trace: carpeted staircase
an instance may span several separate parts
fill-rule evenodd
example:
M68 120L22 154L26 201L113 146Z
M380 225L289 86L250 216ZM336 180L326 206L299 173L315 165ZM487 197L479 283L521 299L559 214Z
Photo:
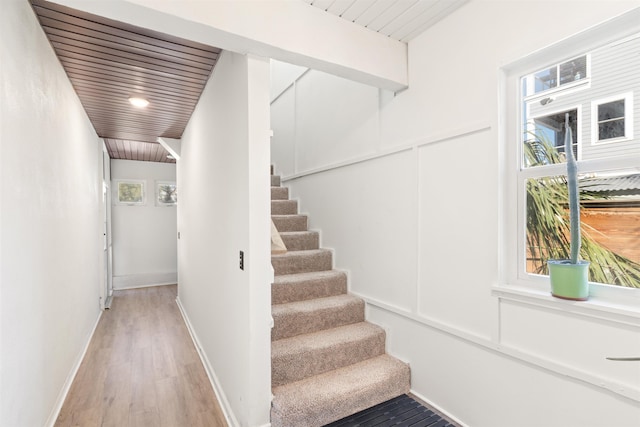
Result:
M410 387L410 371L408 365L385 354L385 333L383 329L364 320L364 301L347 293L347 279L345 273L332 269L332 252L319 248L319 233L307 230L307 216L298 215L297 201L288 199L288 188L280 187L280 177L272 175L271 202L272 218L288 250L285 254L271 255L276 277L272 289L272 314L275 322L272 331L272 386L273 398L271 414L271 427L319 427L408 392Z

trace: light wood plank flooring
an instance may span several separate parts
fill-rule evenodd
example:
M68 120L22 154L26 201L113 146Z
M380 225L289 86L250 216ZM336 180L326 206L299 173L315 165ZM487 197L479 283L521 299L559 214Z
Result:
M55 425L59 427L76 426L103 426L132 427L145 426L190 427L194 426L211 427L227 427L226 422L206 374L175 301L178 286L172 285L121 291L115 291L111 308L103 313L102 317Z

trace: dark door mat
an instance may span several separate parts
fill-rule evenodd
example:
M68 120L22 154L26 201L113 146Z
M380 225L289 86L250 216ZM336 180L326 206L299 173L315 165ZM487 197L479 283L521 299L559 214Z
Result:
M456 427L456 425L450 422L419 402L407 395L403 395L355 414L334 422L324 427L385 427L389 426L416 427Z

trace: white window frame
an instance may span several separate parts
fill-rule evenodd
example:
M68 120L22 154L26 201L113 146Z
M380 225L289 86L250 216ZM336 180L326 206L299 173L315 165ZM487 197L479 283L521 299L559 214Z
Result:
M633 91L596 100L591 102L591 143L594 145L601 145L629 141L633 139L633 123L634 119L633 114ZM624 116L625 124L625 136L621 137L602 140L599 139L599 133L598 108L600 105L620 100L625 100L625 106Z
M625 14L554 44L501 68L500 73L499 136L501 145L500 172L500 248L499 283L493 287L493 295L497 297L624 323L638 324L640 320L640 290L615 286L591 283L590 300L583 302L560 300L551 296L549 277L526 273L526 180L530 178L566 174L566 164L557 164L526 168L522 164L522 120L526 120L524 108L525 102L538 97L548 95L551 91L540 92L534 97L523 98L521 78L544 68L539 65L565 62L568 53L570 58L577 57L614 42L640 33L640 10ZM640 164L640 155L579 161L579 173L612 169L637 169Z

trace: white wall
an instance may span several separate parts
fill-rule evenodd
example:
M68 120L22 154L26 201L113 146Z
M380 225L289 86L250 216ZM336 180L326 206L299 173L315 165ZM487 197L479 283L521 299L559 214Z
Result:
M598 1L577 3L572 1L553 1L553 12L536 1L472 1L409 44L410 89L394 94L311 70L290 86L279 81L274 87L289 88L277 96L272 93L273 162L294 196L300 199L301 212L310 213L310 227L320 229L323 246L336 249L335 266L349 271L351 291L366 299L368 319L388 329L387 351L411 363L413 391L469 426L630 426L639 423L640 372L637 365L608 363L604 358L613 354L638 355L640 347L637 317L626 317L620 321L586 316L563 305L542 308L527 301L504 300L492 295L492 286L499 283L499 222L500 160L498 100L499 67L639 5L639 1Z
M179 301L192 331L198 342L207 368L231 425L256 426L269 424L270 396L270 285L274 279L270 263L269 102L269 61L224 51L221 56L182 138L181 157L177 167L179 188L178 227L181 237L178 242ZM239 268L239 251L244 251L244 271Z
M176 164L112 159L111 166L113 195L112 218L113 262L113 279L114 289L177 283L177 223L176 206L160 206L155 203L156 196L155 189L157 181L167 181L176 182ZM117 204L117 180L144 180L146 193L146 203L141 206Z
M10 427L34 427L52 424L100 314L99 303L100 287L104 285L102 274L102 217L103 213L101 167L102 143L93 130L66 76L27 2L22 0L4 1L0 22L0 144L1 215L0 224L0 425Z

